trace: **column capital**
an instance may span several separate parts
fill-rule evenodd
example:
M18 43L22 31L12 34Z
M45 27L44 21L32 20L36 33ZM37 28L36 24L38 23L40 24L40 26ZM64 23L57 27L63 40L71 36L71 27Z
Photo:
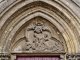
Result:
M73 54L66 54L66 59L69 60L80 60L80 53L77 53Z
M0 53L0 60L10 60L10 54L6 53Z

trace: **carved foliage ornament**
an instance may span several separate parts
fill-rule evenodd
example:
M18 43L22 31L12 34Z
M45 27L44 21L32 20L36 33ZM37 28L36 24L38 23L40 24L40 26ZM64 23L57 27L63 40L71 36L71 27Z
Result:
M67 54L66 57L67 60L80 60L80 54L76 53L78 54Z
M0 60L9 60L10 58L10 54L4 53L0 53Z

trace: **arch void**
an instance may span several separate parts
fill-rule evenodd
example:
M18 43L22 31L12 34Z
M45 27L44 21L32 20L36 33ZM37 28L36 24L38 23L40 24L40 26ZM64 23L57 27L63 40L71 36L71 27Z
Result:
M11 41L13 41L15 36L17 35L17 31L18 32L23 29L23 28L27 22L36 17L38 17L38 16L43 18L47 20L53 24L60 32L64 39L65 43L62 45L65 45L65 52L68 53L75 53L79 51L79 45L77 37L79 36L79 27L76 27L76 25L79 26L79 24L77 20L79 18L73 17L75 16L71 13L69 12L71 11L67 10L67 7L63 7L60 3L59 5L56 1L45 1L43 0L39 1L33 0L35 1L30 0L32 1L20 1L16 2L7 8L1 15L1 21L0 19L1 23L0 28L1 29L0 34L1 32L0 37L1 48L2 47L4 47L0 50L4 52L10 51L9 50L9 48L11 44Z

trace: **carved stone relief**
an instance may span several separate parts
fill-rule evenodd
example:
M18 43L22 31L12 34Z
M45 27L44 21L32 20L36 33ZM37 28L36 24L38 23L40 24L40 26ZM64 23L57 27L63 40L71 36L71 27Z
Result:
M67 60L80 60L80 54L76 53L78 54L67 54L66 57Z
M76 60L76 59L75 55L67 55L67 60Z
M17 51L21 51L32 52L30 53L35 52L41 53L44 52L49 52L53 53L51 52L56 53L60 53L64 52L63 44L62 43L60 39L55 36L54 35L52 31L53 28L49 26L49 23L44 20L43 20L39 18L38 20L38 18L34 20L35 21L30 22L28 26L26 27L25 32L25 39L26 37L25 41L25 45L23 47L19 46L17 46L21 48L18 50L17 48ZM16 51L15 49L14 51Z
M33 36L31 38L33 38L31 42L29 41L29 38L26 36L27 39L27 42L26 42L26 51L29 51L29 52L63 52L63 49L59 42L56 42L58 39L52 36L52 32L49 26L46 24L47 23L37 19L36 21L33 22L29 27L28 26L26 30L28 32L32 31L32 34L31 35ZM49 44L50 44L50 42L53 42L53 44L51 44L51 46ZM54 40L54 39L56 39ZM55 40L56 40L56 41Z
M0 53L0 60L10 60L10 54L4 53Z

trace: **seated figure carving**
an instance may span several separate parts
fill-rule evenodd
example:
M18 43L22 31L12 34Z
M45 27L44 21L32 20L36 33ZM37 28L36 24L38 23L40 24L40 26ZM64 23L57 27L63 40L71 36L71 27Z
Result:
M55 40L51 40L51 38L53 38L51 35L51 30L48 28L49 27L41 22L36 22L35 25L34 23L32 27L28 27L27 30L28 31L33 31L33 38L32 42L29 42L29 38L27 43L26 41L26 51L33 52L58 52L63 51L63 49L59 49L62 47L58 45L61 45L59 43L54 41ZM47 44L50 40L54 42L52 46L50 46ZM57 41L57 38L56 39Z

